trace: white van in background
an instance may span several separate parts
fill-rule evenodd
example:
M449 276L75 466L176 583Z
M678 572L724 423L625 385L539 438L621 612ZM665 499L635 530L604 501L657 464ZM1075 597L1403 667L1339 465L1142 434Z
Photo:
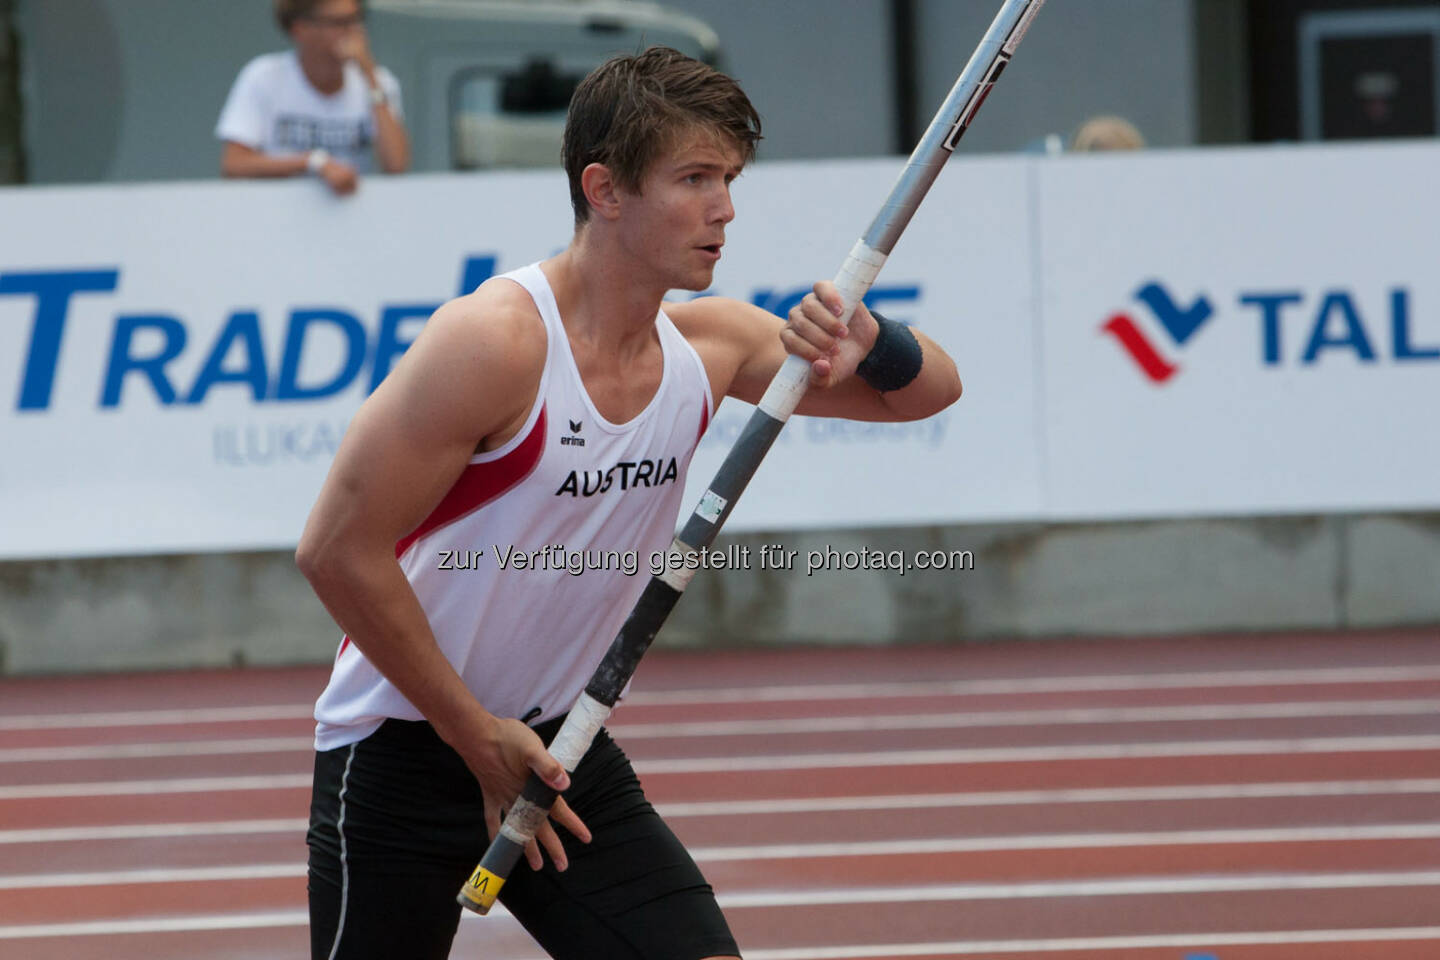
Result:
M290 45L275 23L270 0L26 0L12 10L18 36L23 146L29 184L82 183L214 178L219 174L220 143L214 137L215 123L235 76L252 57ZM654 4L627 0L368 0L368 30L375 56L399 78L417 172L558 164L564 110L575 82L608 56L662 43L713 63L718 55L718 35L701 21Z
M526 2L483 0L371 0L368 27L376 59L395 73L403 89L416 171L558 165L563 121L571 92L582 77L609 56L661 44L711 63L717 62L719 43L715 32L699 20L647 3L606 0L530 0Z

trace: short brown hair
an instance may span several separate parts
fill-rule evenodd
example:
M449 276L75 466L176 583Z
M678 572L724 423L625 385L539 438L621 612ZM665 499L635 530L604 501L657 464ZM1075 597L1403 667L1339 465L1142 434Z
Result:
M273 0L275 17L281 29L288 34L295 21L306 18L312 15L315 9L324 0ZM365 13L365 0L358 0L359 9L362 15Z
M590 209L581 184L581 172L591 163L605 164L622 187L637 192L649 164L687 127L700 127L733 142L741 150L742 164L752 160L760 136L760 116L735 80L704 63L668 47L655 46L635 55L615 56L591 72L577 87L570 102L563 138L562 159L568 178L576 226L588 220Z

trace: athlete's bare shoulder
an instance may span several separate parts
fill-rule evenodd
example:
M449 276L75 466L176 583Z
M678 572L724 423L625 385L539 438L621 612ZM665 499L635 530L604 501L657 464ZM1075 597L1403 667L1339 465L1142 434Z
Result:
M743 322L757 311L768 316L761 308L733 298L718 296L702 296L686 301L666 301L662 306L665 313L684 332L688 329L719 324L730 325L739 322ZM696 333L704 331L697 329Z
M494 277L472 293L447 302L435 312L389 376L372 397L370 402L430 421L443 433L472 437L478 447L490 448L521 427L538 391L544 367L548 339L543 322L527 291L512 281Z
M732 394L737 376L759 356L767 356L781 350L778 339L782 321L762 308L746 302L724 297L701 297L684 303L665 303L662 309L700 356L712 381L712 390L717 398Z
M492 372L497 365L511 368L514 372L531 371L537 376L545 358L547 336L543 321L529 293L518 284L507 279L496 277L486 281L472 293L453 299L440 307L427 324L425 335L444 341L446 347L460 349L465 352L484 351L476 358L487 372Z
M781 319L753 304L726 297L710 296L697 298L688 302L664 303L663 309L681 333L692 342L723 343L746 352L776 337L782 324Z

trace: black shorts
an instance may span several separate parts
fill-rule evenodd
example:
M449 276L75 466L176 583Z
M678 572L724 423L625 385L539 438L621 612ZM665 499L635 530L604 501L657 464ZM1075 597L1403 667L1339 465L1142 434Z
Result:
M424 722L390 720L360 743L317 754L309 829L309 892L312 960L362 960L399 957L438 960L448 957L461 912L455 897L489 845L479 785L460 757ZM556 960L690 960L739 953L710 888L692 859L651 806L624 754L603 729L573 774L566 801L593 832L588 846L558 828L569 859L568 871L557 872L546 855L545 869L535 872L522 859L501 892L500 901ZM547 744L560 727L559 719L535 728Z

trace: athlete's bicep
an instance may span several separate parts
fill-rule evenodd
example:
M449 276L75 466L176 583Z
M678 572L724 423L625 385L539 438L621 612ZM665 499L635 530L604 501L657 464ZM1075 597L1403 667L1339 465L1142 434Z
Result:
M393 544L420 523L449 490L484 438L504 429L529 402L538 383L538 362L543 362L543 342L536 346L523 324L474 316L473 306L456 301L441 308L378 389L360 408L346 433L306 528L306 539L340 537L358 547L393 549Z
M780 338L784 323L780 318L753 304L715 298L707 304L706 326L725 343L724 351L731 359L734 369L725 394L750 403L758 403L788 355ZM801 414L868 420L894 419L878 392L857 378L852 377L831 388L808 390L796 412Z
M717 403L727 395L753 403L757 401L785 355L779 340L781 321L772 314L754 305L719 297L706 297L682 304L666 305L666 313L701 356ZM778 360L768 349L772 347L779 350Z

